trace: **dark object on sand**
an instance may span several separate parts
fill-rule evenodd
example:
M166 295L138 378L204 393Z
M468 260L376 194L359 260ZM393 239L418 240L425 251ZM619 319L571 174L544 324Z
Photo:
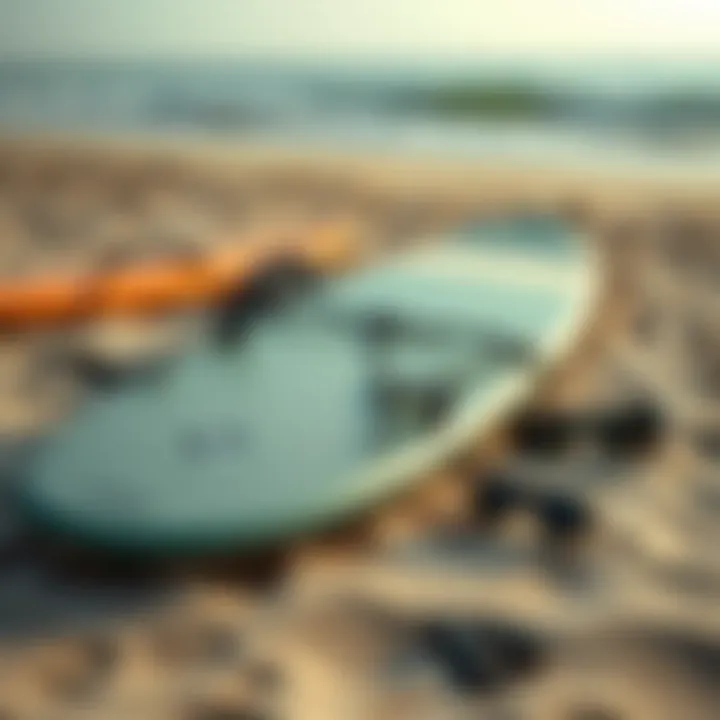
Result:
M614 408L598 417L596 428L597 436L603 449L609 454L621 456L632 456L644 454L654 448L660 440L664 430L665 422L659 409L651 404L643 402L635 402L627 405Z
M566 542L577 539L589 532L592 522L592 513L584 499L563 494L555 493L538 497L536 508L537 514L545 532L552 541Z
M487 621L449 622L432 622L420 629L420 638L424 649L438 661L447 673L448 677L455 687L463 692L486 692L523 679L541 670L545 662L545 648L540 640L521 628L508 624L491 620Z
M511 436L519 451L534 455L554 455L562 453L570 447L582 428L580 420L569 413L558 411L533 410L516 419L511 429Z
M488 476L482 476L476 480L476 485L473 500L475 517L479 520L485 522L493 522L503 519L510 513L521 507L525 499L523 491L516 479L501 472L496 472Z

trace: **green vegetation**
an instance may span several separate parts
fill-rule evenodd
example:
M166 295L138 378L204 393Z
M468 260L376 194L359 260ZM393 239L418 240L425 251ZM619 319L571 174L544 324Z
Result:
M544 117L554 113L557 108L557 100L551 93L544 89L533 86L516 84L499 84L489 85L463 84L417 90L410 98L409 104L414 108L440 115L462 119L486 118L497 119L522 119Z

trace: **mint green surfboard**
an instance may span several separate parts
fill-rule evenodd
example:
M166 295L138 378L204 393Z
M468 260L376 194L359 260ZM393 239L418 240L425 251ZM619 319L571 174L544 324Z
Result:
M486 222L387 259L381 264L313 286L271 309L251 301L242 329L219 333L212 321L205 341L152 376L98 394L43 444L31 462L20 495L21 507L31 522L96 546L147 553L223 551L272 543L344 520L414 481L425 470L460 450L524 398L539 370L571 346L593 303L597 270L589 247L567 227L550 217L534 216Z

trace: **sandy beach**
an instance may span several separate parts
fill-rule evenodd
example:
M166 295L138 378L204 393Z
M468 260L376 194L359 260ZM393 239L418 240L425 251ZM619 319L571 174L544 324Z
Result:
M17 718L168 718L271 717L339 720L387 718L501 718L567 720L715 720L719 706L720 628L717 616L720 566L713 552L717 531L717 361L720 339L714 311L720 266L719 178L693 176L675 167L663 172L439 161L312 152L308 150L147 139L126 140L12 137L1 142L3 253L15 252L24 271L95 263L109 244L134 243L147 252L150 222L162 223L193 196L198 230L158 241L155 252L172 254L182 242L202 242L281 217L285 226L325 213L354 219L362 242L374 251L435 236L473 217L532 209L562 214L585 231L602 259L603 297L572 353L539 388L533 404L547 408L592 405L636 395L652 398L668 412L665 440L643 459L602 458L590 447L535 463L516 447L506 427L478 440L477 449L455 467L433 469L418 489L351 527L283 549L282 559L225 560L218 565L170 568L156 593L138 594L139 614L123 610L88 630L52 631L31 642L22 636L8 639L0 660L0 709ZM199 324L194 313L178 313L153 322L88 323L69 331L10 335L0 341L0 426L6 434L32 434L58 421L83 398L83 387L55 361L65 353L141 354L162 347L181 348ZM596 522L588 539L554 554L540 544L528 523L496 532L477 532L466 519L471 481L500 458L551 478L570 478L590 501ZM426 617L469 618L474 622L507 622L532 636L543 657L530 672L468 696L454 692L427 668L407 660L416 622ZM18 224L11 208L14 197L42 206L42 184L59 182L41 169L55 162L94 179L81 190L71 229L104 203L103 188L127 177L153 199L135 224L91 243L93 233ZM28 559L34 579L0 596L0 604L31 628L36 615L62 614L47 597L77 608L135 584L93 579L95 572L47 580ZM186 179L189 195L165 197L163 183ZM226 662L206 663L218 635L225 639ZM172 651L160 661L159 648L170 633L176 640ZM230 638L247 648L235 656ZM220 214L221 196L234 211Z
M689 161L641 162L615 166L580 159L570 162L561 159L528 161L516 159L459 160L425 156L408 152L339 152L333 149L288 143L284 145L225 139L214 140L169 133L158 135L124 135L122 139L99 134L35 134L15 132L0 138L0 149L24 154L38 152L47 154L78 149L85 153L96 151L106 158L114 156L126 157L169 156L179 160L183 158L197 166L207 165L220 174L224 168L231 170L301 172L322 177L326 173L364 182L371 188L437 190L462 198L508 197L518 200L558 200L576 196L587 201L608 202L658 200L699 202L712 199L720 186L720 177Z

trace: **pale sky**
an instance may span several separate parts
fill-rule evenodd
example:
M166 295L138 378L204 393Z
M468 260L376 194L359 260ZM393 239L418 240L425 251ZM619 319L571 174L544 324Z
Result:
M27 55L105 55L254 54L313 56L455 56L463 58L499 55L631 54L720 57L720 0L0 0L0 54Z

